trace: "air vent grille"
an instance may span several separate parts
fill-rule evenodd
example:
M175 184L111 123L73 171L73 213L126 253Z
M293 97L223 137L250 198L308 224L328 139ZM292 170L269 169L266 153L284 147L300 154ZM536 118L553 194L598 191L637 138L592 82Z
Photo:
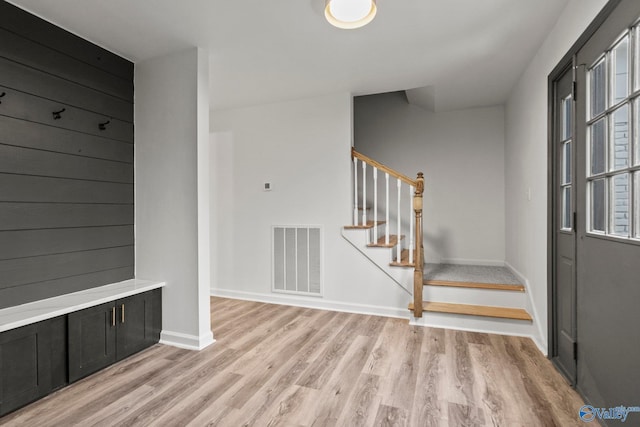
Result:
M273 292L279 292L318 296L322 295L321 267L322 229L318 226L273 226Z

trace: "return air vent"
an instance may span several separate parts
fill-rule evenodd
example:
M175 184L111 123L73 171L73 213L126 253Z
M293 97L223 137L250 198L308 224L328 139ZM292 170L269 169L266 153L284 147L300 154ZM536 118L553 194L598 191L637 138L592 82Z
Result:
M318 226L273 226L273 264L272 268L273 274L273 291L278 292L317 296L322 296L321 264L322 258L322 229Z

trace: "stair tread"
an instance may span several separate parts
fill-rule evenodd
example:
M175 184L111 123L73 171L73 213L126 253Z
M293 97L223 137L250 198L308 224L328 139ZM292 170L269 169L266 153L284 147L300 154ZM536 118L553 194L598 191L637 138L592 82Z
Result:
M399 240L403 239L406 237L402 234L398 240L398 235L389 235L389 242L387 245L385 242L385 237L387 236L383 236L378 239L376 243L370 243L366 246L371 247L378 247L391 248L397 245Z
M524 286L520 284L509 284L477 282L449 281L450 280L425 280L423 285L434 286L452 287L471 288L498 290L509 291L524 292L525 290Z
M367 221L367 223L366 224L348 225L343 228L348 229L370 229L378 225L385 224L385 221L378 221L374 223L374 221Z
M401 259L399 263L394 257L394 259L390 264L390 266L397 267L409 267L413 268L415 267L415 263L411 262L410 264L409 261L409 250L404 248L401 252ZM415 256L415 252L414 250L414 254Z
M532 321L532 317L524 309L503 307L458 304L439 302L433 302L423 301L423 311L430 312L448 313L498 318ZM409 303L409 310L413 311L415 304Z

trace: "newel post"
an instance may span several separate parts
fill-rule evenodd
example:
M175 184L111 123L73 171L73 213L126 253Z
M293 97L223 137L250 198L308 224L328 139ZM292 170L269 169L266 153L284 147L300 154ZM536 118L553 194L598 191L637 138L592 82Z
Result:
M419 172L417 175L415 190L413 200L413 207L415 214L415 248L414 290L413 294L414 298L414 317L418 318L422 317L423 281L424 256L423 251L423 237L422 220L423 202L424 180L423 173Z

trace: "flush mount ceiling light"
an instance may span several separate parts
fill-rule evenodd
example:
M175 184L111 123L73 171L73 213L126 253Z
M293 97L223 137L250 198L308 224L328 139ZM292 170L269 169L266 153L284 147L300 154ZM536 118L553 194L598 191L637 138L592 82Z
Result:
M354 29L362 27L372 21L376 15L377 9L376 4L376 0L326 0L325 15L327 21L336 27L344 29Z

